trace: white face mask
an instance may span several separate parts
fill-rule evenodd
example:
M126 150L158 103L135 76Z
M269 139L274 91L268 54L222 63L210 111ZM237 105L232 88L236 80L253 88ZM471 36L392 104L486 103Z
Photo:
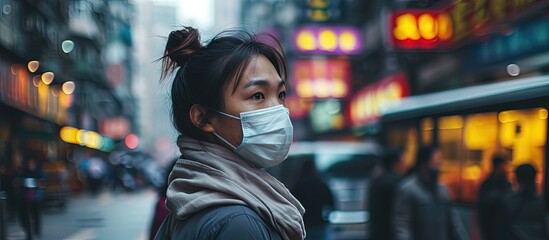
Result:
M249 161L256 166L261 168L274 166L280 163L286 159L293 139L293 127L289 115L289 110L281 105L252 111L240 113L240 118L221 112L215 111L225 116L241 120L243 136L241 146L235 147L214 131L214 135L233 148L236 154Z

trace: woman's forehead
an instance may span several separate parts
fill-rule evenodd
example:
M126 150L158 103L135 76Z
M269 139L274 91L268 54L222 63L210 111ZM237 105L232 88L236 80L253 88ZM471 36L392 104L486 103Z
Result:
M230 85L233 86L233 90L245 88L247 84L251 81L258 80L276 81L275 85L282 80L274 66L265 56L261 55L256 55L251 57L245 66L242 66L242 70L241 74L236 75L231 81ZM236 83L239 86L235 86Z

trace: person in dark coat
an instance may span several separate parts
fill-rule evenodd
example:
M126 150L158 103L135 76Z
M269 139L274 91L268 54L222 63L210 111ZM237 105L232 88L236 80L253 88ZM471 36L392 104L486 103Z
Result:
M304 215L304 220L307 231L307 235L306 239L319 240L324 239L327 234L327 227L328 223L326 213L334 209L334 202L332 193L328 185L326 184L318 173L314 160L312 157L305 160L299 173L298 181L294 186L291 191L304 207L306 211Z
M492 163L493 169L489 176L482 184L479 190L477 208L478 220L483 240L497 240L496 235L497 230L495 224L496 220L496 213L500 207L501 201L511 190L511 185L507 179L508 162L503 156L497 155L492 158Z
M392 240L394 230L392 229L391 218L393 214L393 208L395 193L399 182L406 170L404 161L402 151L395 149L389 149L385 151L383 159L383 171L381 175L373 179L368 194L368 209L370 218L369 219L370 238L373 240Z
M181 154L169 176L166 203L170 213L159 229L155 239L288 239L297 240L304 239L306 234L303 218L305 210L299 202L282 183L264 169L279 164L287 158L293 139L293 127L285 101L287 81L286 61L283 49L278 41L270 35L256 35L243 31L225 31L203 44L198 30L191 27L185 27L169 34L162 62L162 76L174 76L171 91L171 105L174 126L180 134L176 140Z
M440 150L435 147L426 146L419 149L413 174L402 181L397 190L393 222L395 235L395 239L400 240L444 240L455 239L459 240L468 238L462 223L454 210L452 209L447 188L438 182L442 157Z
M154 211L150 229L149 234L149 240L153 240L154 239L159 228L162 223L169 213L169 209L167 208L165 203L166 201L166 194L168 187L168 179L167 175L171 172L177 160L176 157L165 169L165 180L162 186L158 191L158 197L155 203Z
M41 211L40 206L44 196L43 188L44 174L39 164L35 158L29 158L26 163L26 166L18 177L18 183L21 188L21 194L20 217L21 223L25 232L26 239L34 239L35 236L40 236L41 232Z
M515 173L517 182L519 187L517 191L509 194L503 201L497 216L497 240L544 240L549 239L545 215L545 209L541 199L536 194L536 186L535 182L536 174L536 169L530 164L522 164L516 168Z

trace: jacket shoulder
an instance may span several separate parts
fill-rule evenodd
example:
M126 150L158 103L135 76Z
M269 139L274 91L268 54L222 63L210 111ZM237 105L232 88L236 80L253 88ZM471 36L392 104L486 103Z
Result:
M177 221L172 230L173 235L171 239L280 239L280 235L255 212L246 206L242 205L228 205L224 206L217 206L204 209L183 220L175 220Z

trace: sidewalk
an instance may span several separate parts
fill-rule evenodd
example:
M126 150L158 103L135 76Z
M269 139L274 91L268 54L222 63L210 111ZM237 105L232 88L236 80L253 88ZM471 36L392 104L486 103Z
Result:
M7 232L7 240L24 240L25 238L25 234L23 228L19 226L21 225L15 220L9 220L6 222Z

